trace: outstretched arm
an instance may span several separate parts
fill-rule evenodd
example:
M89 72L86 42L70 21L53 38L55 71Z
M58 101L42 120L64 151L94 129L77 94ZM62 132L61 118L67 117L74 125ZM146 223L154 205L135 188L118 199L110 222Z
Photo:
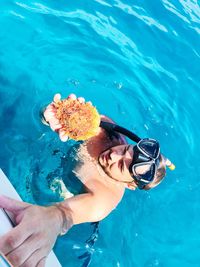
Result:
M5 255L8 260L16 267L34 266L41 267L45 266L45 261L47 256L51 250L55 242L57 237L61 231L62 227L62 218L60 213L55 206L47 207L43 207L19 201L14 200L8 197L0 196L0 208L3 208L7 211L11 212L16 225L13 229L0 238L0 252Z
M93 222L101 220L105 218L118 204L123 196L124 192L124 188L122 188L120 193L116 193L112 191L106 187L102 184L96 181L92 181L92 187L95 188L93 192L78 195L68 199L58 204L58 207L63 210L66 215L67 221L69 217L73 224L73 225L82 223L87 222Z
M58 235L66 233L73 225L85 222L94 222L102 219L107 216L118 203L121 198L110 193L100 185L93 185L100 190L104 190L100 194L96 193L89 193L83 194L70 198L65 201L49 207L43 207L18 201L5 197L0 196L0 208L3 208L11 212L14 216L16 227L0 238L0 250L13 265L22 267L31 266L44 267L46 258L53 247Z

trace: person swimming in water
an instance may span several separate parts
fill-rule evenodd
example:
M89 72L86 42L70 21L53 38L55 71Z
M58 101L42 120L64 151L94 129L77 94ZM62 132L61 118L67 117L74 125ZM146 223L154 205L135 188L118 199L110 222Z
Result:
M14 266L27 267L35 266L40 267L45 266L45 261L47 256L53 247L58 236L67 233L70 228L74 225L87 222L96 222L101 220L108 216L121 200L124 194L126 188L133 190L137 188L144 190L148 190L158 185L163 179L166 173L166 166L172 166L171 162L160 153L159 143L153 139L141 139L136 137L137 145L128 144L122 133L114 127L114 122L103 114L101 117L101 126L97 134L93 137L81 144L78 150L78 160L76 166L74 166L74 171L84 187L83 191L70 197L63 201L47 207L17 201L0 195L0 208L3 208L13 214L16 226L9 232L0 238L0 251ZM52 103L48 105L44 112L45 121L48 123L52 130L56 131L62 141L67 141L68 138L62 128L55 116L54 102L59 101L61 96L56 94ZM75 95L71 94L68 98L76 99ZM84 102L84 98L78 98L79 102Z

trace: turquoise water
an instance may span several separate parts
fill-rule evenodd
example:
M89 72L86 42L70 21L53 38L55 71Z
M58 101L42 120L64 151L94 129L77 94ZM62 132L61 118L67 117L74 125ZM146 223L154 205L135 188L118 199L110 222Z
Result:
M101 113L108 115L120 124L127 127L143 137L151 137L159 139L163 153L177 165L176 171L172 172L168 171L166 179L158 188L148 192L139 191L126 193L123 200L113 213L101 223L99 239L94 248L91 266L124 267L195 267L200 266L200 231L199 156L200 146L198 140L200 133L199 127L200 99L200 6L198 1L190 0L121 1L117 0L54 1L50 0L28 1L0 0L0 96L1 104L0 123L1 135L0 166L17 189L24 200L40 203L47 201L55 201L58 188L55 181L61 156L73 143L61 144L56 135L39 123L38 112L41 106L51 101L53 94L59 91L64 97L73 92L93 102ZM85 250L85 241L91 231L87 224L75 227L67 236L59 239L55 247L55 251L63 266L81 266L82 262L76 258Z

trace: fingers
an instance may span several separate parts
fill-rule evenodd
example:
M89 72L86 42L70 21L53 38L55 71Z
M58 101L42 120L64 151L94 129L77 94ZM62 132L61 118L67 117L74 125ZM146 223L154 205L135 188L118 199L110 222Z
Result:
M56 117L56 110L53 104L49 104L51 105L47 106L46 110L44 111L44 115L45 119L49 124L50 128L54 131L55 131L61 128L62 126L59 121Z
M43 114L45 118L45 119L48 123L51 119L55 118L55 108L53 104L51 104L47 106Z
M52 109L54 108L55 109L53 104L56 103L58 103L61 99L61 94L58 93L54 95L53 101L47 108L51 106L52 108ZM76 99L81 103L85 103L85 99L82 97L78 97L78 99L76 95L72 93L73 94L70 94L67 98L67 99L76 100ZM90 101L89 103L91 103Z
M36 250L20 267L44 267L45 265L47 253L43 250L41 249Z
M79 97L77 98L75 94L70 94L67 99L69 99L76 100L76 99L81 103L85 103L85 99L83 97Z
M85 99L82 97L78 97L78 99L76 95L72 93L73 94L70 94L67 98L67 99L76 100L76 99L81 103L85 103ZM61 99L61 94L58 93L54 95L53 101L54 103L58 103ZM55 108L52 102L47 108L49 110L50 110L49 108L51 107L51 111L55 111ZM93 103L89 102L90 103L92 104Z
M15 200L6 196L0 195L0 208L3 208L7 210L8 211L13 212L15 213L24 209L30 206L30 205L31 204L20 201Z
M44 258L40 261L36 267L45 267L46 257Z
M70 94L67 99L77 100L75 99L77 98L75 94Z
M61 129L58 131L58 132L60 140L63 142L66 142L69 138L65 131Z
M56 103L60 101L61 99L61 94L58 93L54 95L53 101Z
M66 142L69 138L66 134L62 127L63 127L59 120L56 117L56 107L55 103L58 103L61 99L61 95L59 94L55 94L53 100L53 101L55 101L48 105L43 114L45 119L48 123L50 127L53 131L57 131L59 135L60 140L64 142ZM83 97L79 97L77 98L75 94L70 94L67 99L77 100L81 103L85 103L85 99ZM90 103L89 101L88 103L92 105L91 101Z
M85 99L83 97L79 97L77 98L80 103L85 103Z
M0 238L0 251L5 255L6 255L12 251L25 241L32 233L32 229L27 229L26 225L20 224L19 225L15 227L6 234Z
M22 244L6 255L6 258L15 266L21 266L32 254L32 253L40 248L40 242L39 237L37 240L36 236L31 235L30 237L25 240Z
M55 118L51 118L53 119L49 120L50 128L54 131L55 131L59 130L62 126L59 121L59 120Z

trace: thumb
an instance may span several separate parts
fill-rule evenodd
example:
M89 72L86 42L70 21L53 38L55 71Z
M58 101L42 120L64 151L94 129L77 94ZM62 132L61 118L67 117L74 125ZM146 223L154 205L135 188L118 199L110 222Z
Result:
M4 208L6 210L14 213L24 209L30 206L30 204L10 198L6 196L0 195L0 208Z

